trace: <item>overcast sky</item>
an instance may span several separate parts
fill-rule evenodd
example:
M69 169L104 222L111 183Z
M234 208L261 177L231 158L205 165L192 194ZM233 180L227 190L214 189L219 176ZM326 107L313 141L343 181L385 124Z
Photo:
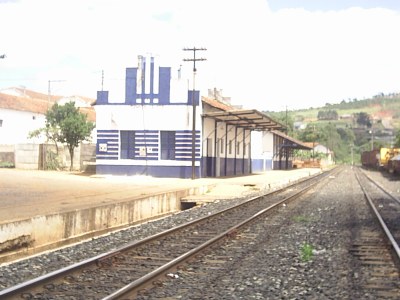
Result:
M104 73L104 90L109 90L111 99L124 100L125 67L137 67L137 56L150 53L158 58L161 66L170 66L175 77L181 64L184 76L190 79L189 88L192 88L192 64L182 60L193 56L192 52L183 51L183 47L206 47L207 51L198 52L197 56L208 59L197 64L196 87L204 95L209 87L222 89L225 96L230 96L233 103L261 110L283 110L323 106L326 102L333 103L355 98L361 99L381 93L400 92L400 1L370 0L337 0L333 1L309 0L150 0L0 0L0 54L6 54L6 59L0 59L0 89L12 86L20 86L46 93L51 79L51 94L71 95L75 94L95 98L102 85L102 69Z

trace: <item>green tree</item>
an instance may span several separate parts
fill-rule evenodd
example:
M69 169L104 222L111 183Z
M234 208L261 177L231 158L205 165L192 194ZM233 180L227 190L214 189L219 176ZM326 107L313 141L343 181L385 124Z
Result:
M70 165L70 171L73 167L74 151L81 141L89 140L91 133L95 126L94 123L87 120L87 116L79 111L79 108L76 108L74 102L69 102L64 105L54 104L46 114L46 127L30 133L30 136L37 136L44 133L48 139L53 141L57 147L57 142L67 145L71 160ZM57 151L58 153L58 146Z
M364 112L360 112L355 114L356 116L356 120L357 124L358 124L362 126L367 126L365 127L370 128L372 125L371 119L370 115Z
M339 116L336 110L328 109L330 110L322 110L318 112L318 117L317 115L318 120L338 120L339 118Z
M271 112L265 113L268 115L273 119L285 126L287 126L287 130L285 133L290 136L293 136L294 120L292 114L289 113L291 112L282 111L280 112Z

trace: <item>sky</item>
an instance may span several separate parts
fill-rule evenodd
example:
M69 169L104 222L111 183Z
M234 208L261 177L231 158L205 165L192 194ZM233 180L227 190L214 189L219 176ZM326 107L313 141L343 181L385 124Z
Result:
M5 58L0 60L0 89L15 86L22 86L40 92L53 94L66 96L77 95L95 98L98 90L108 90L110 99L114 101L124 101L125 67L137 67L137 55L151 55L157 58L161 66L172 68L172 75L177 77L178 69L182 68L182 77L188 79L188 88L193 89L193 63L183 60L193 58L193 52L182 50L187 47L207 48L196 52L196 57L207 59L196 64L195 88L206 96L208 89L217 88L236 105L263 111L280 111L322 106L348 100L369 98L380 93L400 93L400 1L396 0L307 0L77 0L0 0L0 54L6 54Z

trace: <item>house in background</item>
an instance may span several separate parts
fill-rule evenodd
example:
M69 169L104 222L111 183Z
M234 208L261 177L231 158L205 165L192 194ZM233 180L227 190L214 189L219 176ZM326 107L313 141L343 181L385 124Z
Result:
M310 147L311 151L310 156L311 154L311 158L307 161L305 162L305 166L316 167L325 167L330 166L335 164L334 159L334 152L327 147L319 143L315 142L308 142L304 143L306 146Z
M5 145L11 145L23 143L41 143L45 142L45 137L32 139L28 137L30 132L36 129L45 127L45 115L47 111L55 103L62 105L67 102L74 101L76 106L80 108L82 112L87 114L90 121L95 121L95 112L91 106L93 100L87 98L75 96L68 97L56 96L51 96L36 92L20 87L13 87L0 90L0 144Z
M47 110L48 104L46 100L42 99L36 94L21 88L9 88L0 91L0 144L5 145L12 145L22 143L32 143L32 140L28 138L29 132L45 126L45 114ZM40 140L36 142L44 142L44 139Z
M125 99L109 99L109 91L98 91L95 105L97 133L96 170L97 174L147 175L158 177L166 177L189 178L231 176L250 174L256 169L262 171L270 168L261 166L273 166L273 160L285 160L285 168L290 168L290 147L299 147L299 143L290 144L293 140L277 132L285 127L258 110L246 110L230 105L229 98L222 97L220 92L215 89L205 97L201 97L200 107L200 92L189 90L186 80L171 77L171 67L160 67L154 57L139 56L137 68L126 68ZM258 147L253 145L252 132L267 132L276 130L269 138L276 143L267 146L268 138ZM193 118L193 103L197 114ZM193 131L192 119L195 119L195 131ZM253 159L252 153L256 154Z
M65 104L67 102L74 101L76 105L81 105L80 110L87 115L90 121L95 121L95 111L90 105L93 101L92 99L75 96L71 97L51 96L33 91L20 87L13 87L0 90L0 163L4 163L16 166L17 168L32 169L38 169L40 164L40 146L47 143L45 136L37 138L29 138L29 133L37 129L44 128L46 119L45 115L48 109L55 103Z

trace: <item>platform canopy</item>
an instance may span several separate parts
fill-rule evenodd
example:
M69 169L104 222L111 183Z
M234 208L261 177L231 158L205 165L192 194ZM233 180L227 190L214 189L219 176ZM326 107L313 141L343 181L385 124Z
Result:
M312 150L312 147L307 146L306 144L287 135L279 131L275 131L274 129L273 133L279 136L283 139L283 144L280 145L280 147L285 148L291 149L306 150Z
M223 122L229 125L231 125L244 128L248 130L264 131L279 130L285 129L285 126L274 120L268 116L261 112L253 109L254 110L234 110L213 112L209 112L202 115L205 118L210 118L214 119L219 122Z

